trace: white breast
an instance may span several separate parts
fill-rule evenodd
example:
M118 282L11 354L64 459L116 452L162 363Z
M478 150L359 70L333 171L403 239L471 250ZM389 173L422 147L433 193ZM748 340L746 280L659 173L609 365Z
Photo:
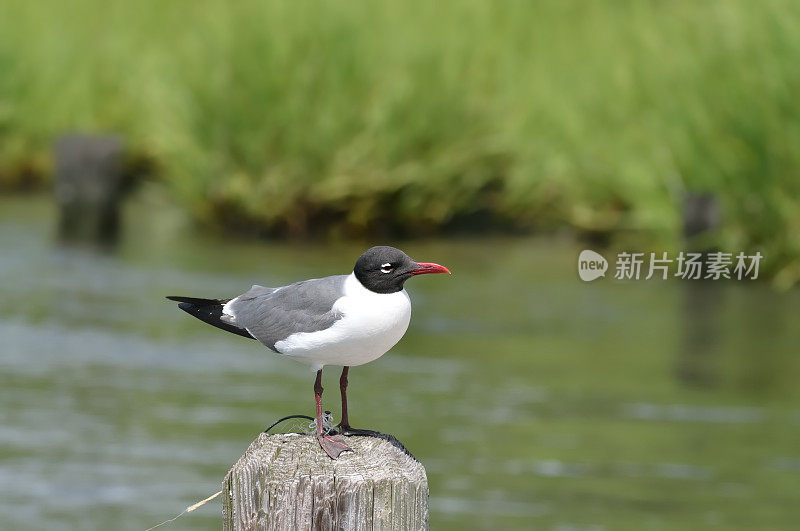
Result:
M276 349L281 353L311 365L313 370L319 370L324 365L356 366L375 360L386 352L400 340L406 331L410 322L411 308L410 300L405 290L389 294L379 294L366 289L352 273L345 281L344 295L335 302L333 309L344 315L329 328L321 331L296 333L275 344Z

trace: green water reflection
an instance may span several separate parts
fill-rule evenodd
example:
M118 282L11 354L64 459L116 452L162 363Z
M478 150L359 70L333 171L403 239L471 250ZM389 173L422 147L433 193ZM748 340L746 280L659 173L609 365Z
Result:
M410 331L396 348L377 362L351 370L352 423L396 434L427 467L430 481L432 529L616 529L793 528L800 520L800 372L797 292L778 294L757 283L617 282L607 279L582 284L573 270L578 249L566 243L525 239L400 242L411 256L448 265L454 275L414 279L407 285L415 306ZM313 412L312 374L306 367L263 350L257 344L200 324L162 299L165 294L233 295L255 282L273 286L301 278L346 272L365 244L289 245L204 238L190 232L179 214L144 198L128 212L127 231L115 253L60 248L52 242L53 211L43 199L0 199L0 431L0 521L3 529L145 529L216 491L224 474L260 430L281 415ZM219 529L220 505L216 502L161 529ZM335 389L336 368L326 374L328 390ZM328 392L326 406L337 411L336 393Z

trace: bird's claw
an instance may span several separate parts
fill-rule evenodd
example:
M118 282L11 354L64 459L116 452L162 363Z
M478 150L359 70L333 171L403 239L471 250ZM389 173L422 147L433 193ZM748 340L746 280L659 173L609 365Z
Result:
M334 459L338 458L340 454L346 451L352 451L351 447L345 443L342 437L338 435L334 436L317 434L317 438L322 448L330 458Z
M381 433L373 430L363 429L354 428L348 425L345 426L339 425L335 427L337 431L340 435L349 436L368 436L375 437Z

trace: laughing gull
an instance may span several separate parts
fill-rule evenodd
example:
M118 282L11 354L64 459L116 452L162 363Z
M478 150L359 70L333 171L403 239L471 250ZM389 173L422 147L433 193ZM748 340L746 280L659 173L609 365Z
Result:
M323 432L321 401L323 389L321 384L322 370L325 365L343 365L340 381L342 416L339 428L340 433L359 433L349 425L346 391L349 367L365 364L383 355L402 338L408 327L411 313L410 299L404 288L405 281L415 275L433 273L451 273L446 267L434 263L416 262L398 249L387 246L377 246L369 249L357 259L352 273L307 280L276 288L253 285L249 291L232 299L208 299L174 296L166 297L179 303L179 308L207 323L232 333L258 340L270 350L307 364L317 373L314 388L316 404L316 435L322 448L332 459L350 448L341 436L332 436Z

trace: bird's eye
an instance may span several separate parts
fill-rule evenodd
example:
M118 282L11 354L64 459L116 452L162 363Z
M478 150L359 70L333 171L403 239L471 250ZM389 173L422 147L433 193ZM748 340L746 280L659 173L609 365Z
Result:
M386 263L381 265L381 272L384 273L390 273L393 269L393 267L391 263Z

